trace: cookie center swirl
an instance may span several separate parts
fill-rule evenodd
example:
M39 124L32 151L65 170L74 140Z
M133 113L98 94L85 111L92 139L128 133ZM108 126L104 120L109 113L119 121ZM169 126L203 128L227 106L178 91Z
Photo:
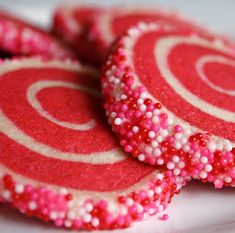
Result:
M61 68L48 68L42 63L42 67L17 69L0 74L0 91L1 95L0 104L0 164L12 171L24 177L44 183L82 190L106 192L125 189L140 182L156 169L139 163L126 156L118 146L115 138L109 131L104 113L101 107L102 103L100 98L97 94L98 80L89 73L79 73Z
M198 60L196 67L199 75L201 79L205 82L212 88L217 91L228 95L235 96L235 62L232 61L221 56L205 56Z
M110 163L121 161L124 157L117 147L114 139L107 129L103 112L100 110L101 100L96 87L96 80L90 78L86 81L85 77L81 79L69 73L64 73L64 79L55 73L48 71L48 75L44 74L42 78L39 70L34 70L35 79L33 76L25 77L24 72L19 70L5 75L1 80L4 87L2 90L4 94L1 105L0 120L0 131L19 144L34 152L46 157L76 162L84 162L97 164ZM14 78L15 83L11 81Z
M32 107L42 116L54 123L66 128L68 128L74 130L84 131L93 129L96 125L96 121L93 119L91 119L84 123L72 123L58 119L45 110L40 102L37 97L37 94L43 90L50 88L62 87L63 88L75 90L83 92L87 92L87 93L96 97L100 97L97 91L91 88L74 84L72 83L60 81L39 81L30 86L27 91L27 98Z
M186 64L193 61L192 59L188 61L184 60L185 66L192 66L194 71L196 68L196 75L200 77L203 81L213 89L216 93L208 93L201 84L201 90L196 93L191 89L186 86L187 78L185 75L184 71L177 72L173 63L175 61L175 57L173 57L174 49L177 50L177 46L186 44L184 50L191 46L193 47L195 46L199 48L199 51L201 48L210 49L215 49L210 44L203 40L199 39L191 38L170 37L165 39L160 40L157 44L155 50L156 59L160 70L167 83L176 91L178 95L195 107L203 111L220 119L228 122L235 123L235 112L231 111L230 109L226 109L223 103L212 103L207 99L205 99L206 95L211 94L216 102L215 98L215 97L219 90L223 90L212 83L205 74L203 70L204 61L208 60L208 56L203 55L197 60L195 64ZM230 64L232 62L224 57L223 60L226 64ZM188 74L188 80L192 77L191 73ZM223 96L221 99L226 100ZM200 81L198 77L196 81ZM190 80L188 81L190 84Z

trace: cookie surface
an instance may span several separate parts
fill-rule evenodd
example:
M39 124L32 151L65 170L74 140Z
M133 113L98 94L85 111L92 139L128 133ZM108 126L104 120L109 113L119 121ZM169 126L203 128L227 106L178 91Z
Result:
M47 221L54 221L57 226L64 226L75 229L108 229L128 227L133 221L137 221L163 210L171 200L173 194L178 192L185 179L176 179L171 172L165 172L155 167L145 165L125 155L119 147L114 136L110 132L102 108L102 101L97 87L99 82L94 72L75 63L54 61L48 62L32 59L5 62L0 64L0 91L1 95L0 108L0 195L3 201L10 204L28 216L34 216Z
M55 38L46 32L41 29L26 22L4 11L0 11L0 50L6 52L0 54L1 57L5 57L4 53L9 54L16 56L34 56L39 55L45 58L57 58L61 59L68 58L74 58L75 56L72 51L71 51Z
M100 12L101 12L101 9L97 8L88 7L80 6L61 6L54 12L53 21L53 30L57 35L62 36L64 40L72 44L70 45L76 46L76 41L80 35L82 35L84 30L88 26L90 22L93 22L93 17Z
M62 6L57 9L54 13L53 22L53 31L55 35L62 39L73 48L75 49L78 56L81 61L90 63L94 65L99 65L100 60L99 56L94 49L95 48L96 50L97 46L95 43L91 43L90 40L96 33L90 32L90 25L95 21L94 19L98 14L102 14L105 10L100 8L81 6L78 5L74 6Z
M171 31L162 29L153 24L141 24L137 27L130 29L117 44L104 69L102 85L106 101L106 111L114 130L118 135L122 144L127 152L131 152L133 156L142 161L159 166L163 164L176 175L190 175L195 178L214 183L217 188L221 188L224 184L234 186L235 180L235 151L234 147L235 137L235 108L234 89L235 57L231 55L231 49L222 44L218 44L216 40L210 40L201 36L178 30Z
M140 7L137 8L133 7L131 8L125 7L121 8L115 8L107 9L101 12L94 17L91 25L86 37L90 42L89 46L91 46L93 51L96 50L95 54L99 54L100 59L99 64L101 64L104 62L112 44L118 38L131 26L135 25L139 22L154 22L160 24L158 25L166 26L170 28L175 28L193 31L199 31L204 34L208 34L208 31L192 23L174 12L163 11L156 8Z

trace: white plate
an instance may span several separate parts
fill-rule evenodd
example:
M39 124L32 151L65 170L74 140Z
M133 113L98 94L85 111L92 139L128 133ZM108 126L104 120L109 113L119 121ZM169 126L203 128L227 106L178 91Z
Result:
M135 224L131 229L112 231L118 233L235 233L235 189L229 188L221 190L216 190L210 185L197 182L192 182L185 187L180 195L173 199L173 203L166 212L170 215L170 220L163 222L154 217L147 221ZM147 1L152 4L157 2L164 6L169 6L172 8L178 8L193 18L208 25L216 31L229 34L235 37L235 0L229 0L224 1L218 0L186 0L182 0L172 1L168 0L156 1ZM5 7L34 22L46 27L49 24L52 10L58 2L58 0L0 0L0 8ZM29 219L15 211L10 209L3 205L0 205L0 233L13 233L17 232L28 233L55 233L55 228L50 224L44 223L38 220L33 219ZM98 4L105 4L120 3L120 1L99 1ZM97 1L82 1L87 4L97 2ZM57 232L69 232L63 229L57 229ZM137 1L129 0L124 2L132 3ZM143 0L138 2L142 3L147 2Z

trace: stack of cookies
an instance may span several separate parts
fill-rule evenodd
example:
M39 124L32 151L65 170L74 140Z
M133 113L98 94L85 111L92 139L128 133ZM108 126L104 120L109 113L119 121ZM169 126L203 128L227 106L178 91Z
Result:
M167 220L168 216L163 212L171 202L174 195L179 194L182 187L193 179L214 184L215 188L235 186L235 45L231 40L215 34L203 27L194 23L174 12L144 7L106 8L97 8L77 6L61 6L54 12L52 29L45 31L6 12L0 11L0 201L18 210L29 217L33 216L47 222L54 222L55 226L76 229L97 230L127 228L134 222L143 220L156 214L160 220Z

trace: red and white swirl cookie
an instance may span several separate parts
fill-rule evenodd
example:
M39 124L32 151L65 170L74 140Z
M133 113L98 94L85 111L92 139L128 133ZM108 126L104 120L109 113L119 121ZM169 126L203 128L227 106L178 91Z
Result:
M0 64L0 183L0 195L5 202L9 203L26 215L37 217L46 221L54 221L57 226L64 226L76 229L82 228L89 229L108 229L128 227L133 221L137 221L163 210L170 202L173 195L178 192L185 179L177 179L170 171L165 171L140 163L134 159L125 155L118 146L115 138L108 129L102 109L102 101L97 87L99 82L94 72L75 63L54 61L47 62L33 59L6 61Z
M162 26L193 31L197 31L204 34L209 36L209 32L203 28L194 24L187 19L186 20L183 16L176 12L171 11L159 10L155 8L145 7L132 8L125 7L127 8L114 8L103 12L97 15L90 29L93 35L92 40L94 47L100 55L100 59L101 64L104 62L110 49L110 45L118 38L131 26L133 26L140 22L154 22Z
M102 10L99 8L92 7L78 6L61 6L54 12L53 23L53 30L58 36L62 36L63 39L67 42L74 46L76 46L77 40L83 33L86 27L92 22L93 22L93 18L97 14L99 14Z
M77 6L62 6L57 9L54 14L53 21L53 31L55 35L61 38L73 48L75 49L78 56L81 61L93 63L91 64L95 65L99 65L100 61L99 54L96 53L93 47L97 48L98 44L92 43L90 42L96 33L95 31L91 32L89 28L91 24L95 21L94 19L96 15L100 14L105 11L101 8L82 6L75 5Z
M51 35L41 29L26 22L14 16L13 16L6 12L0 10L0 50L4 51L4 52L13 56L34 56L39 55L45 58L56 58L60 59L71 58L76 58L72 51L59 41ZM4 53L0 53L0 57L5 57Z
M141 23L136 27L132 28L120 39L105 66L103 75L102 86L106 101L105 108L113 129L117 133L126 152L130 152L141 161L159 166L163 164L176 175L187 175L214 183L217 188L227 185L234 186L235 182L235 87L234 83L235 71L235 57L231 55L230 48L201 36L178 30L172 31L161 29L155 24L148 25Z
M168 12L151 8L130 8L126 7L122 8L99 9L95 8L75 7L59 8L55 14L54 29L58 35L63 38L74 47L76 47L78 53L82 59L90 62L96 65L102 65L106 58L111 44L131 26L135 25L141 21L150 22L154 21L161 25L163 25L172 28L179 28L192 31L192 30L199 31L204 34L210 35L206 30L190 22L174 12Z

